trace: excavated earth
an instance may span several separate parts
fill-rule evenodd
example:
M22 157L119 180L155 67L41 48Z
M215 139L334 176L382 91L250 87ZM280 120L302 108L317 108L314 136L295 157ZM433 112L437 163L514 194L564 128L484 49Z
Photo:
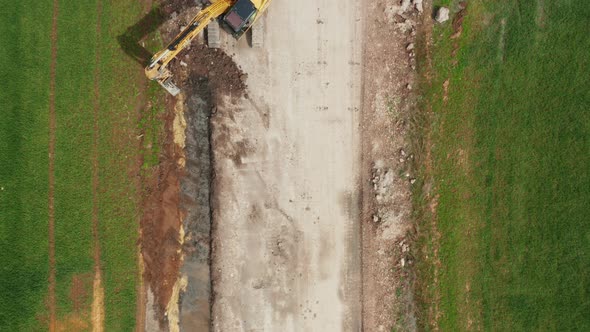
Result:
M211 176L209 136L209 117L219 96L242 96L246 89L245 80L246 76L227 54L220 50L206 48L201 37L169 64L174 76L174 82L183 90L182 95L175 98L167 96L165 113L162 118L165 129L159 166L145 177L144 202L141 241L147 297L146 331L175 330L171 320L175 325L180 320L180 329L187 331L199 331L208 329L210 318L210 275L209 271L210 223L209 193ZM168 1L162 4L162 13L171 17L159 28L164 40L171 40L198 10L194 5L194 1ZM175 143L175 128L180 111L181 125L186 127L184 144ZM180 317L170 318L170 300L180 302ZM180 275L185 276L187 281L179 299L175 299L179 292L175 290ZM184 12L180 16L175 12Z

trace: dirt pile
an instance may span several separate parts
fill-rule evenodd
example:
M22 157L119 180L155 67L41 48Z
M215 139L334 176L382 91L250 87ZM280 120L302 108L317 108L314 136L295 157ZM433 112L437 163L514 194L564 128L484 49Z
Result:
M175 75L175 80L182 88L190 90L194 89L197 82L195 79L206 80L214 102L219 102L218 97L223 96L229 96L238 98L244 95L247 87L245 83L247 76L237 64L233 60L230 56L220 49L212 49L203 44L191 46L190 50L181 53L177 60L173 61L171 67L172 71Z
M187 91L191 91L202 88L198 81L207 81L207 86L213 97L224 96L241 97L246 89L245 81L247 76L231 57L222 50L208 48L204 40L205 30L201 35L196 37L186 49L180 52L178 56L170 62L169 67L174 76L173 80L180 87ZM186 26L203 6L195 5L195 1L171 0L161 5L166 21L162 26L161 31L165 41L170 41Z

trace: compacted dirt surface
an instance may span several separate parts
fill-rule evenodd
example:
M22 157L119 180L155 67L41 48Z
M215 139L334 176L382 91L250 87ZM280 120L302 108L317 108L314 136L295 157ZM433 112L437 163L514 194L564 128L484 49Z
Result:
M142 248L147 286L145 329L149 331L382 331L416 329L412 295L411 198L413 152L408 137L412 122L416 63L413 45L420 16L418 1L381 0L372 2L354 1L274 1L261 23L264 27L264 47L255 50L248 45L249 37L237 41L222 32L222 49L207 49L200 37L170 65L175 81L183 91L177 98L168 97L168 111L164 119L167 131L161 164L148 187L155 189L146 201L142 230ZM169 18L160 29L165 40L170 40L199 9L190 1L163 1L163 13Z
M251 49L244 39L237 43L228 38L224 47L229 54L236 53L235 61L247 72L248 97L236 99L228 98L219 106L211 121L214 178L212 184L213 247L212 252L213 300L212 317L213 331L359 331L361 322L360 267L359 180L360 153L361 47L362 14L359 1L306 1L274 1L264 20L266 34L263 49Z

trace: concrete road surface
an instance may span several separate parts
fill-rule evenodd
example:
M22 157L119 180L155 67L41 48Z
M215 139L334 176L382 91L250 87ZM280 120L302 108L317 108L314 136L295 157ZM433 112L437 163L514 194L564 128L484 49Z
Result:
M212 121L212 147L214 151L214 171L212 206L214 231L212 267L213 274L214 300L212 315L214 331L359 331L361 326L358 182L360 158L359 125L360 114L362 25L360 0L274 0L265 18L264 48L251 50L244 39L236 43L227 38L224 46L248 74L249 97L219 107Z

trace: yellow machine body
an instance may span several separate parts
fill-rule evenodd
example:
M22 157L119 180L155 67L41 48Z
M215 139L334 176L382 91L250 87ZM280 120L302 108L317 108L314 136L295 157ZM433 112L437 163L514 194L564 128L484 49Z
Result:
M233 9L232 6L241 4L247 0L216 0L210 5L202 9L191 21L186 28L179 33L168 45L167 47L161 50L154 55L145 69L146 76L151 80L155 80L174 96L181 91L171 81L172 74L166 67L181 51L189 45L192 40L214 20ZM250 28L260 17L263 12L267 9L272 0L248 0L257 10L252 16L246 30ZM236 35L236 37L241 36L241 33Z

